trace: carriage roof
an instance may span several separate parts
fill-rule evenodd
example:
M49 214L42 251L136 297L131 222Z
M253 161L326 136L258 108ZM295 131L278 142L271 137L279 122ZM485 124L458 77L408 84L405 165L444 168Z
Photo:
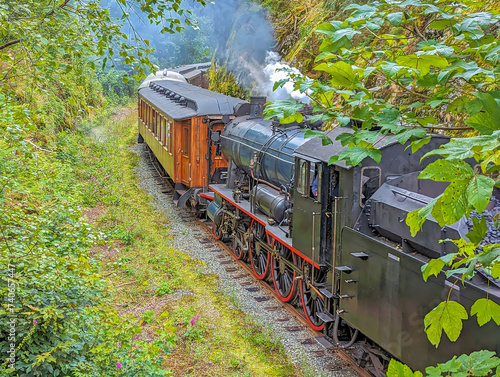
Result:
M139 94L156 107L172 119L177 120L206 115L233 115L235 111L236 106L247 103L246 101L197 87L184 82L169 80L154 81L150 86L139 89ZM173 96L178 96L176 100Z

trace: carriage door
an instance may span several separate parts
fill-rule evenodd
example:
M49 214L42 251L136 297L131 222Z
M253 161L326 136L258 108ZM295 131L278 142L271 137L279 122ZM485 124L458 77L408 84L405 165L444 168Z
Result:
M213 126L212 131L212 139L210 143L211 147L211 160L212 160L210 176L212 176L215 172L216 168L224 167L228 165L222 154L221 140L220 136L222 133L224 127L224 123L218 123Z
M189 121L184 121L181 126L181 149L180 153L181 171L181 182L186 185L190 187L191 175L190 151L191 147L191 126Z

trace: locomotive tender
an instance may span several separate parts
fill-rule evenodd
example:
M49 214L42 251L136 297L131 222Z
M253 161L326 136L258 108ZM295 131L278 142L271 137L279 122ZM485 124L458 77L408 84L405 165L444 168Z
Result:
M248 262L257 278L271 282L282 301L300 305L309 324L326 336L319 342L340 345L339 338L348 342L341 347L349 347L360 332L390 354L415 369L446 361L453 356L488 348L500 354L500 329L492 321L480 328L475 318L467 320L459 340L453 344L444 335L437 351L429 342L424 331L423 317L451 292L451 299L458 301L469 310L474 300L486 296L500 304L500 283L489 276L479 274L463 285L454 285L455 276L447 279L442 275L423 281L420 267L430 259L455 251L454 244L438 240L464 238L468 230L465 219L442 229L432 217L426 221L421 232L412 237L404 221L408 212L422 207L445 189L442 183L417 179L419 172L438 157L422 159L423 155L449 141L446 137L434 135L429 143L415 153L394 141L378 143L382 156L380 165L368 157L357 167L346 166L343 162L328 166L328 158L346 149L334 138L350 129L336 128L326 133L334 143L323 147L319 139L304 139L303 128L314 126L308 123L285 125L262 119L263 98L253 98L250 104L214 93L213 110L201 110L199 95L211 96L204 90L164 79L146 90L139 90L140 116L144 120L143 104L147 102L161 117L174 122L174 140L184 146L182 127L189 118L192 133L204 134L206 138L193 139L200 152L193 152L206 160L187 181L178 176L175 157L163 159L164 140L160 129L158 138L140 119L139 124L140 137L146 141L178 189L177 198L207 215L213 221L213 232L216 239L231 240L235 257ZM187 111L183 102L196 103L197 113ZM168 90L185 98L181 101L172 98ZM228 105L226 109L220 106L219 99ZM225 162L213 160L223 156ZM175 132L182 133L176 140Z

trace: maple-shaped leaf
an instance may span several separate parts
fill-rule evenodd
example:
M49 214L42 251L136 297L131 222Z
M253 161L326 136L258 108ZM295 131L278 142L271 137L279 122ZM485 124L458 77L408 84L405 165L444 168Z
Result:
M431 275L438 276L442 269L445 265L444 261L440 259L431 259L429 262L421 267L422 272L424 281L427 281L428 279Z
M407 365L403 364L400 362L393 359L391 359L391 360L388 367L387 374L386 372L387 377L423 377L423 374L419 371L413 372Z
M463 325L462 321L469 318L467 312L462 305L455 301L446 301L442 302L425 316L424 321L425 331L430 342L437 348L440 342L443 330L451 341L456 341L461 333Z
M477 320L480 327L489 322L492 318L496 324L500 326L500 306L493 301L486 298L481 298L476 301L471 308L471 316L477 315Z
M304 136L304 138L318 137L321 139L323 147L324 146L334 143L333 142L324 132L322 132L317 130L307 129L306 130Z
M432 215L437 222L442 227L448 224L453 224L460 220L466 213L467 209L466 187L462 181L457 181L450 184L436 202L432 210Z
M469 355L464 354L458 357L457 361L461 362L461 366L458 373L465 372L461 375L468 376L489 376L492 370L500 365L500 359L495 356L495 352L487 350L483 350L481 351L474 352Z

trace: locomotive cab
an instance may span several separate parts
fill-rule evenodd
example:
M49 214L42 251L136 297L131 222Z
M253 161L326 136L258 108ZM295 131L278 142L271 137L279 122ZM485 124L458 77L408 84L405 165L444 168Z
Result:
M303 275L303 284L312 286L310 298L320 310L306 312L317 329L322 328L326 338L338 345L340 329L357 329L392 355L417 369L450 359L453 355L480 349L493 349L499 352L498 329L492 322L480 328L475 321L467 321L458 344L443 338L437 351L429 342L424 331L423 317L449 294L468 309L475 300L488 294L494 301L500 302L500 288L485 280L476 279L459 286L452 284L457 276L446 279L443 275L423 280L420 267L431 259L456 250L451 242L438 242L446 238L466 238L467 229L465 219L442 229L432 217L425 222L423 230L413 237L405 222L408 213L423 206L443 191L446 185L417 179L419 173L430 163L436 160L436 156L422 160L423 155L447 142L447 138L435 134L428 145L413 153L407 146L394 142L380 143L382 156L380 165L368 157L355 167L349 167L341 162L327 167L328 157L340 154L345 148L337 141L322 147L320 139L313 139L305 143L295 151L297 164L321 164L323 169L320 200L316 203L296 190L294 194L294 245L319 263L317 268ZM321 211L321 217L319 246L319 256L312 246L312 234L316 237L317 228L313 230L312 215ZM334 129L327 134L333 140L346 129ZM332 189L332 183L338 179L338 187ZM302 178L296 175L297 186Z

